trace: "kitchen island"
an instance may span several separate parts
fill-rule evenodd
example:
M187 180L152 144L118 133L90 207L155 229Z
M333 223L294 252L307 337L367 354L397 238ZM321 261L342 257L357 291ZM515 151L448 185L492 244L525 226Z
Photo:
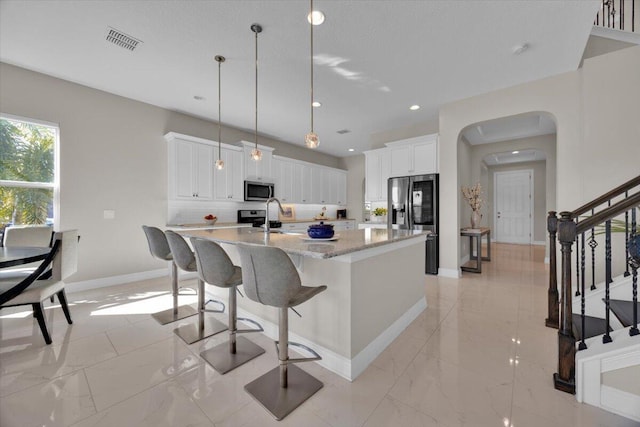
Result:
M424 262L426 232L418 231L375 229L342 231L335 236L338 240L328 241L308 240L305 234L277 233L265 234L262 230L253 228L209 229L179 231L186 237L196 237L215 241L221 244L235 263L240 266L236 244L241 243L278 247L288 253L299 271L303 284L307 286L327 285L328 290L296 308L302 317L292 315L289 319L290 340L304 344L316 350L323 358L321 365L350 380L355 379L426 307ZM238 304L239 316L253 318L262 324L268 336L277 340L278 309L259 304L246 298L239 298ZM224 298L226 291L209 285L207 291L215 294L217 299Z

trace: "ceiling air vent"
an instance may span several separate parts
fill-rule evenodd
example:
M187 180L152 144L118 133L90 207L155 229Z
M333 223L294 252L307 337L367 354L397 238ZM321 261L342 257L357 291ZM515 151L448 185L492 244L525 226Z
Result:
M133 51L142 41L111 27L107 27L106 40L120 47Z
M341 129L343 130L338 130L337 133L343 135L341 134L346 134L351 132L350 130L346 129Z

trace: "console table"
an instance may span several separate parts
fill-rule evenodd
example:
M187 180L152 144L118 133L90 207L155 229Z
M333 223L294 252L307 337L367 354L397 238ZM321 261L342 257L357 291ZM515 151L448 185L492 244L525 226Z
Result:
M482 261L491 261L491 252L490 229L482 227L473 229L469 228L465 228L461 229L460 234L462 236L468 236L470 245L470 260L476 260L476 267L466 266L461 266L462 271L481 273ZM482 256L481 244L482 236L486 236L487 244L487 256ZM474 238L475 240L475 251L476 255L474 257Z

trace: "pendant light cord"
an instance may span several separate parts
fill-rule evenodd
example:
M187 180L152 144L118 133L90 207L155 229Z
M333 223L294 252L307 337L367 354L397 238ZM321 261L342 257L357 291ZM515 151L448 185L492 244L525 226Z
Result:
M255 149L258 150L258 136L257 132L258 126L258 32L260 31L255 31L255 129L254 133L255 143Z
M313 4L313 0L310 0L310 14L311 20L310 18L311 23L310 25L311 29L310 34L310 44L311 48L310 61L311 74L310 72L311 80L310 90L311 98L311 103L310 107L311 115L310 113L311 123L311 133L315 132L314 131L314 117L313 109L314 93L314 89L313 60Z
M221 63L222 61L217 58L218 62L218 95L219 93L218 100L218 110L219 114L218 121L218 159L221 160L221 143L222 145L221 138Z

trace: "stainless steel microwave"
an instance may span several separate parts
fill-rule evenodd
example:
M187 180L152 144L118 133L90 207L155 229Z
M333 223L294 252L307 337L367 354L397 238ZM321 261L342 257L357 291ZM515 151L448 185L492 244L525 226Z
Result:
M270 198L274 196L274 184L272 183L261 182L251 181L245 181L244 190L244 201L265 201Z

